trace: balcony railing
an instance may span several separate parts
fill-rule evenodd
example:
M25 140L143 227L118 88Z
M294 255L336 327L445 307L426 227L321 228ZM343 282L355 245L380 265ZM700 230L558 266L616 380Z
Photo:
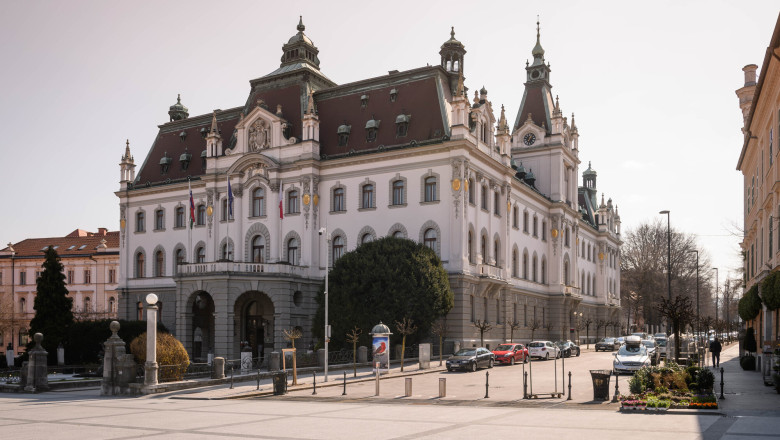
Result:
M285 262L281 263L254 263L240 262L220 261L217 262L181 264L177 266L177 274L184 276L194 276L215 273L223 273L227 272L253 274L274 274L304 276L309 275L310 271L310 266L299 266L291 265Z
M481 264L477 266L479 276L486 277L494 279L505 280L505 270L502 268L485 264Z

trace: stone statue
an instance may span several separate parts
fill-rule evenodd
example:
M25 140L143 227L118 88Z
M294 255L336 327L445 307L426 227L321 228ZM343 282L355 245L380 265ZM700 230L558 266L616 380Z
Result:
M265 120L259 119L249 128L249 149L252 151L258 151L261 149L270 147L270 134L268 125Z

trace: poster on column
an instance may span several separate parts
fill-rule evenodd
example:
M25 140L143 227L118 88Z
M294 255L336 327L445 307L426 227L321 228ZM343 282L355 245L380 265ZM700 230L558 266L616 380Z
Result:
M373 363L376 370L377 365L381 373L383 369L385 373L389 373L390 363L390 357L389 355L390 351L389 336L373 336Z

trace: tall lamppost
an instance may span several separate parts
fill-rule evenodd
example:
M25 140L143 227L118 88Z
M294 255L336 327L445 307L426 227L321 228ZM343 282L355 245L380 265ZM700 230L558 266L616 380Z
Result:
M715 325L717 330L718 315L719 317L718 310L719 297L718 292L718 280L719 272L718 268L714 268L716 277L716 281L715 285L716 289L715 294L715 320L716 324Z
M700 320L699 297L699 254L698 250L692 250L688 253L696 253L696 333L697 347L699 341L701 337L700 326Z
M663 210L658 213L667 215L667 270L668 292L668 300L671 301L671 244L670 221L670 210ZM667 320L667 335L671 333L671 321Z
M329 274L329 254L328 256L330 240L327 231L327 227L319 228L319 235L324 237L326 242L325 269L326 270L325 277L325 284L324 295L325 299L324 320L324 381L328 382L328 350L330 334L330 327L328 324L328 300L329 282L328 278Z

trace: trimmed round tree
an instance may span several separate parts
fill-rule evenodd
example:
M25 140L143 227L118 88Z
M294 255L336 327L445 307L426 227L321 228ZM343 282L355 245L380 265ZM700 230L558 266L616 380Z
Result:
M386 237L362 245L338 259L329 273L329 323L331 327L331 348L338 349L347 346L345 336L354 326L371 329L381 321L389 325L407 318L412 320L418 328L418 332L407 336L407 343L413 344L428 335L432 324L437 318L445 316L453 307L454 297L449 285L447 274L434 251L425 246L406 239ZM314 321L313 334L322 340L324 335L324 283L317 297L318 308ZM393 334L392 343L400 343L402 335ZM370 336L365 333L360 339L367 344Z
M761 299L758 294L758 289L757 285L753 285L738 302L738 312L741 318L745 321L749 321L755 318L761 310Z
M47 350L49 363L56 364L57 354L56 350L60 343L65 343L69 329L74 321L72 310L73 299L69 297L65 282L64 269L58 254L50 245L46 250L42 273L36 281L37 291L34 303L35 314L30 323L30 341L32 341L32 335L39 332L44 336L42 344L43 348ZM29 343L28 350L34 347L34 342Z
M764 279L761 284L761 289L762 293L761 296L763 302L769 310L775 310L780 308L780 272L776 271Z

